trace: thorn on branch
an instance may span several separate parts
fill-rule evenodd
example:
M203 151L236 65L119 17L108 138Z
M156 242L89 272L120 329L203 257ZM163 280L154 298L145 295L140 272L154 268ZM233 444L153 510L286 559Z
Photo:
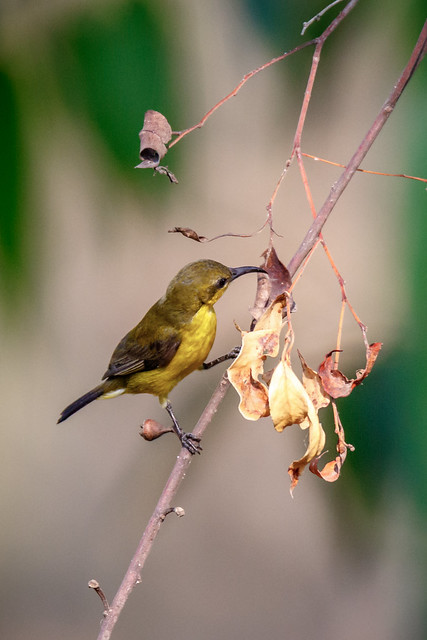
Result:
M96 591L102 602L104 609L104 616L105 616L109 613L110 607L108 601L103 591L98 582L94 579L93 579L88 582L88 587Z

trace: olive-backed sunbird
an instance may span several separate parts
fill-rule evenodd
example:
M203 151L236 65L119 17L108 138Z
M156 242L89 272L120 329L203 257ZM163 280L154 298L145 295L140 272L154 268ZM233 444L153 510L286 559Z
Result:
M192 453L200 452L199 439L181 429L173 412L168 396L177 383L196 369L202 369L237 355L232 352L211 363L204 362L214 342L216 331L216 316L213 306L223 294L231 282L242 275L253 272L265 272L263 268L252 266L229 268L213 260L199 260L183 267L168 285L166 292L148 311L142 319L119 343L113 353L102 383L73 402L62 411L58 424L97 398L112 398L125 393L148 393L158 396L161 405L168 411L173 423L173 428L183 445Z

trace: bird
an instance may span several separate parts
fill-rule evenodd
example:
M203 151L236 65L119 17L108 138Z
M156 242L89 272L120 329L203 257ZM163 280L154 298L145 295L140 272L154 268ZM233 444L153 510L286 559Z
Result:
M157 396L162 407L166 409L173 423L173 429L182 444L192 454L201 452L200 438L182 430L173 411L169 398L170 391L185 377L197 369L207 369L219 363L237 356L238 348L211 362L205 362L215 339L217 322L214 305L224 293L232 281L243 275L254 272L267 273L262 267L246 266L231 268L211 259L203 259L185 265L170 282L165 293L147 312L139 323L123 337L113 352L107 369L102 378L102 382L70 404L60 413L59 424L97 398L113 398L123 394L147 393Z

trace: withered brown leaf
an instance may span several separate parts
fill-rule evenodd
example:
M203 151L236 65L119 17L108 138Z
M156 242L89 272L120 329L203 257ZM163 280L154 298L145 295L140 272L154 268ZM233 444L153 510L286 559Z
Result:
M261 266L268 272L268 278L262 278L262 285L257 288L257 294L254 305L251 309L251 312L256 321L259 319L266 308L268 308L277 297L290 289L292 282L290 274L288 270L279 259L272 244L262 255L265 260ZM295 304L290 296L290 309L293 310Z
M180 233L184 236L193 240L200 243L209 242L209 240L207 237L199 235L198 233L190 228L180 227L177 226L172 229L168 230L168 233Z
M307 464L322 452L325 442L325 434L312 401L307 391L292 369L288 349L286 345L280 362L274 371L269 385L269 399L270 411L274 426L277 431L283 431L288 425L297 424L303 429L308 429L309 439L305 454L299 460L293 461L288 470L291 480L291 494L297 484L300 476Z
M347 450L353 451L354 447L351 445L346 443L344 431L335 402L334 404L335 432L338 437L336 448L338 454L335 459L327 463L322 470L318 470L318 463L322 456L322 455L315 458L311 463L309 468L311 472L328 482L334 482L339 478L341 470L347 455Z
M357 370L355 379L349 379L340 371L334 368L334 364L332 356L335 351L329 352L319 367L318 373L321 378L324 390L333 398L344 397L348 396L356 386L360 384L370 373L376 360L383 343L376 342L368 346L366 353L366 365L365 369Z
M330 401L330 397L325 392L319 374L308 366L300 351L298 349L298 356L299 356L302 368L302 382L313 404L316 411L329 405Z
M249 332L242 331L242 348L239 355L228 369L228 378L240 397L239 411L247 420L257 420L261 417L269 416L268 391L267 386L258 379L263 375L264 361L267 356L275 357L279 350L279 339L282 326L282 312L283 306L286 302L286 296L284 295L277 299L273 305L261 316L253 331Z

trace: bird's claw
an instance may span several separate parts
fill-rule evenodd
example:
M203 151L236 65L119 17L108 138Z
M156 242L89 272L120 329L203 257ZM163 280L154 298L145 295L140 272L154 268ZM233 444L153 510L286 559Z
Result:
M202 449L200 445L201 438L192 434L193 433L187 433L183 432L180 438L182 446L187 449L190 453L192 455L201 453Z

